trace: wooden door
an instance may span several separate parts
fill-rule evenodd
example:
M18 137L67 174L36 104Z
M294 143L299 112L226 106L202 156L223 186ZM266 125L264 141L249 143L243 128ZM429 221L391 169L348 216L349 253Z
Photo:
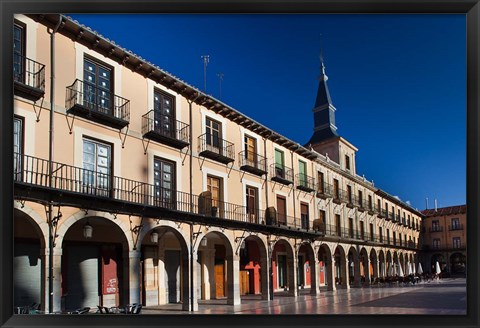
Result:
M286 215L286 200L284 197L278 196L277 197L277 211L278 223L281 224L285 225L287 224Z
M240 293L241 295L245 295L250 293L249 284L249 271L245 270L241 270L240 273Z
M215 267L215 276L216 294L216 298L221 298L225 297L225 292L224 288L225 286L224 269L224 264L222 263L220 264L216 264Z
M246 187L246 201L247 205L246 212L247 210L248 221L251 223L258 223L257 220L257 189L253 187L247 186Z

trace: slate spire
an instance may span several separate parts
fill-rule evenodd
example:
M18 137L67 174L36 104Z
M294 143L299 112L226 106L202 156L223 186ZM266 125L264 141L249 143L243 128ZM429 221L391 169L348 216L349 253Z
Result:
M340 136L336 133L337 128L335 124L335 113L336 109L332 103L327 83L328 77L326 71L322 52L320 56L321 69L319 78L319 82L315 104L313 109L314 117L314 132L307 145L309 144L314 145L330 138Z

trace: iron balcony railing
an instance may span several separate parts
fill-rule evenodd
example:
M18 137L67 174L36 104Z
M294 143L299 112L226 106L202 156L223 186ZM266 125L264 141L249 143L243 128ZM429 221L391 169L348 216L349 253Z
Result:
M296 179L297 189L299 189L307 192L311 192L315 191L315 182L314 178L307 175L305 174L300 173L296 174Z
M342 203L342 202L344 198L343 194L343 190L338 188L333 187L333 193L332 198L333 196L333 202L338 204Z
M434 226L429 228L429 232L443 232L443 227L441 226Z
M243 151L239 153L240 169L257 175L263 175L267 173L266 158L254 152L250 151Z
M56 162L52 163L53 170L52 179L52 185L49 185L49 161L31 156L15 154L14 159L17 168L14 177L16 182L49 188L86 195L117 200L125 202L165 208L188 213L195 213L230 220L246 222L264 223L264 217L258 209L252 209L245 206L211 199L207 200L198 195L193 198L193 205L190 201L190 194L157 186L143 182L119 177Z
M372 204L374 203L369 203L371 204L368 204L367 210L370 215L376 214L377 212L376 206L374 205Z
M73 84L66 88L66 105L67 112L95 120L117 128L122 128L129 124L130 114L130 101L122 97L116 95L111 91L106 90L89 83L76 79Z
M277 182L288 185L293 183L293 171L291 168L274 163L270 165L270 168L271 180Z
M45 65L37 62L19 54L14 54L13 71L14 87L14 91L16 95L20 96L33 101L36 101L44 96L45 92Z
M176 120L169 116L160 114L153 110L151 110L142 116L142 135L147 138L179 148L185 148L189 143L189 125L180 121Z
M349 193L348 190L341 190L340 197L342 202L347 204L348 207L353 208L354 206L354 196L352 192Z
M325 199L327 198L331 198L333 194L332 192L333 188L334 187L330 184L324 182L322 183L318 183L317 186L317 197Z
M360 198L359 196L355 196L354 201L354 205L361 211L365 211L367 208L367 204L366 200L362 197Z
M388 219L386 216L387 213L385 209L379 208L377 208L377 215L379 218L383 218Z
M198 149L199 155L205 157L218 161L222 163L227 164L235 160L234 143L222 139L210 133L206 133L198 136Z
M44 91L45 89L45 65L28 58L19 54L14 54L13 70L14 80L16 82L21 83L30 87Z
M452 231L458 230L462 230L464 229L463 224L458 224L460 225L456 224L458 225L449 225L449 230Z

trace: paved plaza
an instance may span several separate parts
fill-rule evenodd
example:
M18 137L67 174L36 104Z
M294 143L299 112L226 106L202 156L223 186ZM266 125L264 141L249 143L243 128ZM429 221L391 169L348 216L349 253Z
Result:
M326 291L322 290L319 296L307 295L308 291L301 291L300 295L296 298L280 294L276 294L273 301L261 300L259 296L248 296L242 297L242 304L237 306L226 305L226 300L219 300L199 301L199 311L192 314L385 314L466 315L466 278L451 278L438 281L426 282L408 286L352 288L348 290ZM161 306L147 307L142 310L142 314L188 314L189 312L181 311L179 303Z

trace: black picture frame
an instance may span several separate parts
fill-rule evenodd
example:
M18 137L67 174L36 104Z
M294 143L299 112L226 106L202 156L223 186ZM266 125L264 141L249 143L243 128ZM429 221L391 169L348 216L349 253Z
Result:
M108 0L92 1L44 1L0 0L1 21L0 76L0 134L0 157L0 208L1 212L0 229L2 235L0 252L2 267L0 272L1 294L0 321L2 327L56 326L81 327L93 327L114 326L118 327L187 326L320 326L324 327L355 326L399 326L420 327L433 326L470 327L479 325L478 310L478 273L479 263L477 254L479 230L479 157L480 65L480 5L478 0L425 0L421 1L397 0L350 0L280 1L254 0L240 1L191 0L113 1ZM13 17L15 13L119 13L124 12L137 13L346 13L464 13L467 18L467 158L467 187L468 247L470 251L467 286L467 316L416 316L404 315L372 316L350 315L346 316L326 315L319 316L295 315L276 316L260 315L236 315L234 319L228 315L172 315L127 317L123 316L40 316L13 316L13 271L13 181L11 173L13 169L13 81L12 70L3 68L12 67L12 41Z

